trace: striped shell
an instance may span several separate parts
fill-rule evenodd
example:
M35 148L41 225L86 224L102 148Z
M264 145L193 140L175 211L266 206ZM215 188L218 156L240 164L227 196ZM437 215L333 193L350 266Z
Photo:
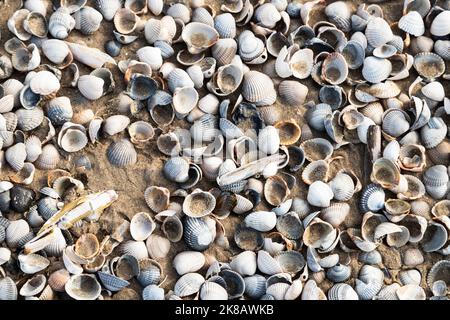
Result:
M137 161L137 153L133 145L128 139L122 139L111 143L107 150L107 156L110 163L115 166L120 167L124 167L130 165L134 165Z

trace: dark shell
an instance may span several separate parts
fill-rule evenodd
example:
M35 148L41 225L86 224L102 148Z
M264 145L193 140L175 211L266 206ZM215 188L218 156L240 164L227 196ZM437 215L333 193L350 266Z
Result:
M26 212L29 209L33 202L36 196L35 192L33 190L20 186L16 185L10 190L11 198L11 202L10 204L11 210L22 213Z

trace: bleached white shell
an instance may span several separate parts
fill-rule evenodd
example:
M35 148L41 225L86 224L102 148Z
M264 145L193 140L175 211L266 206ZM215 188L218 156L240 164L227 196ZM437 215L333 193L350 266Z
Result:
M193 251L183 251L176 255L173 260L172 264L175 269L179 275L183 275L189 273L195 272L201 269L205 263L205 256L201 252Z
M77 85L80 92L84 97L90 100L96 100L100 98L103 94L103 90L104 80L98 77L91 75L84 75L79 78Z

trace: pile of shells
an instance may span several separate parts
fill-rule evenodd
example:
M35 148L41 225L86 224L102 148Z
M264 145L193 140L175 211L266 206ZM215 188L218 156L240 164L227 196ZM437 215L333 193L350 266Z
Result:
M242 299L283 300L448 300L450 280L450 225L450 71L450 1L419 0L392 1L387 4L316 0L303 3L284 0L227 0L219 6L199 0L187 4L160 0L125 0L66 1L24 0L5 22L10 34L2 37L5 53L0 58L0 267L0 300L113 299L173 300L190 299L213 300ZM116 190L89 190L89 172L96 172L89 155L106 143L106 164L113 171L130 171L157 158L162 159L161 179L151 176L140 196L142 209L117 219L110 208L128 189L118 185ZM113 30L102 48L91 46L75 37L99 35L102 24ZM98 114L91 107L98 101L109 109ZM183 243L183 250L175 251L173 243Z

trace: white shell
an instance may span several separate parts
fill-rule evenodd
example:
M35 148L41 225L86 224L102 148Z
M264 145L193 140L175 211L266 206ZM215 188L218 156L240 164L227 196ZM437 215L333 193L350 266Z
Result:
M256 254L252 251L244 251L232 258L231 263L230 261L230 266L233 270L237 272L243 276L251 276L255 274L257 266L256 258Z
M262 232L266 232L271 230L275 227L277 218L275 213L271 211L256 211L252 213L251 213L245 217L245 223L247 227L250 227L258 231Z
M98 77L91 75L84 75L79 78L77 85L80 92L84 97L90 100L96 100L100 98L103 94L103 90L104 80Z
M183 251L176 255L173 260L172 264L175 269L179 275L183 275L189 273L196 272L202 268L206 261L205 256L201 252L193 251Z

